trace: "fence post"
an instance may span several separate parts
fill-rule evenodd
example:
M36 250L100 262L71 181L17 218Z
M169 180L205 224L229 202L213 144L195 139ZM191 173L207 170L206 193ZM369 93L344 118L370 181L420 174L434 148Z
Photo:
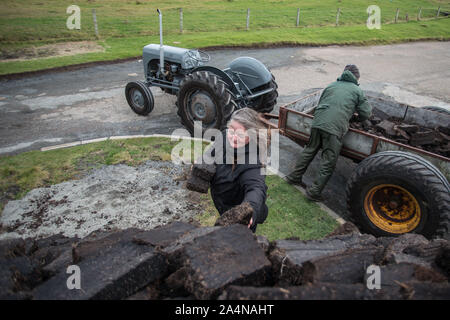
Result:
M439 5L437 13L436 18L438 18L440 14L441 7Z
M297 12L296 27L300 26L299 25L300 19L300 8L297 8Z
M92 12L94 25L95 35L98 40L99 37L98 28L96 14L96 9L94 8L93 7Z
M406 17L405 18L407 23L409 21L409 17L407 12L406 14Z
M339 24L340 9L339 7L337 12L336 19L336 26L340 25Z
M418 21L422 20L421 19L422 8L420 7L417 18Z
M247 32L249 30L250 14L250 10L248 7L247 12L246 27Z
M180 8L180 33L183 33L183 10L184 9Z
M399 8L397 8L395 19L395 23L397 23L399 14Z

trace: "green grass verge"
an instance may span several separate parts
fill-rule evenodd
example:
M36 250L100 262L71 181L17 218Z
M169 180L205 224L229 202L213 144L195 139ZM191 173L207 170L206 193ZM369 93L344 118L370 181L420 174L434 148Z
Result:
M94 29L92 10L96 10L99 33L102 38L159 35L158 17L155 8L160 8L163 13L165 34L180 33L179 16L179 9L183 8L183 31L192 33L225 31L229 33L246 29L247 9L250 9L249 27L251 31L268 28L291 28L296 26L297 8L300 8L300 27L318 27L336 24L336 10L340 7L339 25L364 25L368 16L366 9L371 5L378 5L381 11L381 23L393 22L398 7L399 11L399 20L404 22L407 14L410 20L416 20L420 8L422 8L421 17L427 19L436 17L438 6L444 12L450 10L450 3L438 0L406 0L398 1L376 0L347 0L343 1L327 0L194 0L187 1L177 0L50 0L43 1L28 0L2 0L2 8L0 12L1 42L12 44L27 41L31 42L81 40L94 39ZM80 30L69 30L66 26L66 22L72 13L66 11L68 7L75 4L80 8Z
M167 161L171 160L171 151L179 142L164 138L139 138L137 139L111 140L44 152L38 151L27 152L17 155L0 157L0 213L8 200L22 198L26 193L35 188L48 186L69 180L81 178L93 169L106 165L110 165L122 163L132 166L136 166L148 160ZM268 195L267 204L269 208L269 216L265 223L258 226L257 234L266 236L270 240L292 237L307 239L321 238L332 231L337 227L337 222L316 204L308 201L301 193L277 176L268 176L266 182L268 186ZM196 218L204 226L213 225L218 215L211 199L210 195L201 195L200 200L204 209Z
M32 189L51 185L78 178L90 171L103 165L110 165L122 163L132 166L136 166L149 159L167 161L171 160L170 153L176 142L171 142L164 138L144 138L140 139L112 140L44 152L38 151L31 151L12 156L0 156L0 212L8 199L19 199Z
M450 40L450 18L428 21L386 25L379 30L369 30L365 27L361 26L325 27L318 28L286 29L267 29L251 32L207 32L194 34L172 35L166 36L165 44L191 48L195 47L200 48L227 46L232 47L246 46L253 47L267 47L281 45L312 45L316 46L325 45L364 45L387 44L424 40L433 40L446 41ZM71 56L37 59L24 61L6 62L0 62L0 74L7 74L40 70L77 64L98 61L104 61L141 56L143 45L160 41L155 37L131 37L126 39L120 38L111 38L98 42L106 48L105 52L83 54Z
M272 175L266 177L266 183L268 187L268 195L266 203L269 209L269 214L265 223L258 225L256 234L265 236L271 241L278 239L297 238L304 240L316 239L321 238L334 230L338 225L337 221L320 208L317 204L307 200L305 196L294 187L290 185L278 176ZM219 216L208 194L201 197L207 204L203 213L198 218L199 222L205 226L213 226L216 220Z

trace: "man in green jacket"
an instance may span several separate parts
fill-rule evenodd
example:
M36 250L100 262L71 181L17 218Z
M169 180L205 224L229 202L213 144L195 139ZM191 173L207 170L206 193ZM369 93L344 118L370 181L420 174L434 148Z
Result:
M302 180L303 175L306 171L309 165L319 150L322 150L319 174L312 185L306 188L306 194L308 198L313 201L322 201L321 193L332 174L335 168L342 145L342 141L343 137L348 130L350 119L357 112L356 121L366 121L371 116L371 108L363 92L360 88L358 82L360 76L358 68L354 65L347 65L344 70L343 74L333 83L324 89L320 98L318 105L315 109L310 138L308 143L301 154L296 164L294 171L287 176L288 182L306 187Z

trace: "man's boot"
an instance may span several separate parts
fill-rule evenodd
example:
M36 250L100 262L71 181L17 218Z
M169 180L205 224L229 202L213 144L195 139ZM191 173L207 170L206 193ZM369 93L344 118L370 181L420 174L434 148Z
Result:
M319 194L318 195L314 194L313 194L308 190L310 189L306 189L306 195L307 199L311 200L309 201L319 202L323 201L323 197Z

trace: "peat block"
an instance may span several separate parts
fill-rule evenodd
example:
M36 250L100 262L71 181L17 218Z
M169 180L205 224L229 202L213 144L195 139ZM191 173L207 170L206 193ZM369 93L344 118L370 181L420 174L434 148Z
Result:
M378 263L379 258L383 251L383 247L374 247L370 246L366 248L349 249L344 252L322 257L312 259L304 263L300 275L301 283L330 282L345 284L343 283L352 284L363 282L367 267L370 265Z
M394 129L395 123L392 122L387 120L383 120L383 121L377 124L376 127L386 134L390 136L395 136L396 134L395 130Z
M409 142L412 146L420 146L429 144L433 144L436 137L436 135L435 131L429 130L427 131L421 132L417 132L411 135L411 138Z
M262 285L267 282L271 265L270 261L266 257L264 251L258 243L255 237L247 227L242 225L233 225L218 229L204 236L197 238L190 244L185 245L181 255L183 259L186 273L185 286L186 290L191 293L198 299L207 299L216 298L226 286L233 284L243 284Z
M356 122L351 122L349 127L356 129L361 130L396 141L400 143L405 144L419 148L448 157L449 157L450 143L449 129L445 127L426 127L408 123L404 123L401 119L377 115L376 108L373 110L374 114L369 120L362 123Z
M424 266L429 266L429 263L423 259L412 254L414 252L411 248L425 246L429 246L430 242L423 236L418 234L404 234L397 238L393 238L387 245L384 252L382 260L383 264L394 263L408 262L413 263L420 264ZM407 252L412 253L407 255Z
M184 235L197 228L192 225L181 222L175 222L162 227L147 231L132 229L110 232L95 232L81 240L77 238L66 238L60 235L38 240L23 239L5 240L0 242L0 296L7 299L17 299L31 298L31 294L37 299L116 299L128 296L152 281L167 274L167 264L166 257L158 250L171 245ZM66 282L70 275L65 272L70 264L80 266L81 276L81 290L67 290Z
M318 283L300 286L282 287L257 287L231 286L226 289L219 299L226 300L337 300L359 300L374 299L374 293L369 290L362 284L347 284L325 283Z
M416 264L410 263L401 263L397 264L391 264L380 267L381 283L381 288L393 287L397 287L398 283L402 283L411 281L415 281L446 282L447 278L441 273L434 269L424 267Z
M43 239L16 239L0 241L0 299L164 299L168 298L207 299L317 299L450 299L449 270L450 242L443 239L428 240L421 235L407 234L397 237L386 237L376 238L370 235L360 234L350 225L323 239L307 241L291 240L278 240L270 243L265 237L253 235L246 226L238 224L222 227L198 227L182 222L174 223L147 231L132 229L109 232L96 232L83 239L69 238L59 235ZM368 279L367 267L372 264L379 265L380 271L381 289L368 289L366 283ZM77 265L80 269L81 290L67 288L67 280L72 276L66 272L68 265Z
M198 238L206 235L219 229L221 227L205 227L194 229L178 238L178 239L172 242L168 247L162 248L161 252L165 255L169 265L169 271L173 272L177 270L183 266L183 258L184 260L183 252L184 246L193 243L194 240Z
M235 224L242 224L247 226L249 223L253 213L253 209L249 203L245 202L240 205L236 206L225 212L216 220L215 226L227 226Z
M263 248L264 252L267 254L269 253L270 247L270 243L268 239L264 236L258 235L257 237L257 241L261 248Z
M450 284L447 282L440 283L424 282L417 282L411 281L409 282L399 284L399 290L398 290L401 295L400 299L417 300L450 300Z
M208 181L193 175L190 175L186 183L186 188L192 191L203 193L207 193L210 186L210 182Z
M121 299L129 296L146 285L150 282L162 277L166 274L167 269L167 265L163 255L157 252L154 248L140 245L127 240L121 242L117 242L109 248L99 247L95 255L90 256L89 259L83 259L76 264L80 268L81 282L81 290L77 289L68 290L66 283L69 275L64 272L60 272L49 280L36 288L33 293L34 299L43 299L47 300L58 299Z
M179 239L184 235L198 228L192 224L176 221L170 224L148 231L140 232L134 236L133 241L144 244L161 247L162 248L172 245L175 241Z
M355 233L360 234L360 232L356 225L350 222L345 222L345 223L339 226L329 234L325 237L330 237L338 235L342 235L346 234Z
M13 239L0 241L0 299L31 299L31 295L28 291L45 280L49 276L42 270L42 266L56 258L65 250L70 248L70 241L73 240L59 235L40 240L26 239Z
M194 164L192 168L192 175L200 178L207 181L211 181L215 174L216 170L216 165L214 164Z
M308 261L338 253L351 248L364 248L368 246L375 246L376 238L370 235L359 235L354 233L349 234L339 235L319 240L304 241L292 240L278 240L273 242L270 257L273 264L274 274L277 280L283 283L294 285L302 283L302 272L303 264Z
M281 287L261 287L239 286L229 286L218 299L223 300L429 300L450 299L450 283L413 282L409 282L401 283L385 288L370 290L363 284L351 284L321 283L309 284L301 286Z

